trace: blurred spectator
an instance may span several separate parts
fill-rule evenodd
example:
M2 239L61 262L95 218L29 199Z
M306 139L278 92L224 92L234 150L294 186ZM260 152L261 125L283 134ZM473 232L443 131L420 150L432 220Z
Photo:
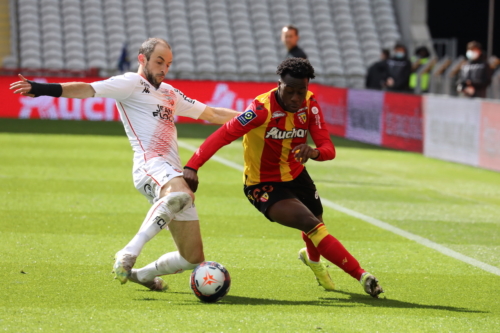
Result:
M417 86L418 77L417 72L430 61L430 53L427 47L421 46L415 50L415 55L411 58L412 64L412 73L410 76L409 86L413 91ZM428 92L429 86L429 73L422 73L420 76L420 92Z
M388 68L388 77L386 81L386 85L388 90L392 91L407 92L411 92L409 85L409 80L411 73L412 68L410 60L408 59L407 50L405 46L401 44L395 44L394 50L393 57L387 60Z
M481 44L475 41L472 41L467 44L467 51L466 53L467 61L460 69L457 91L461 92L464 95L470 97L480 97L485 98L487 88L491 82L491 69L482 50Z
M125 43L122 49L122 50L118 63L118 68L121 73L124 73L129 71L131 66L130 60L128 54L128 45Z
M281 37L281 39L288 51L286 58L302 58L307 59L306 53L297 45L299 38L299 33L298 28L292 25L287 26L283 27Z
M390 56L390 51L386 49L383 49L380 56L380 60L371 65L368 69L366 78L365 83L366 88L371 89L381 90L385 88L385 83L388 77L388 66L387 61Z

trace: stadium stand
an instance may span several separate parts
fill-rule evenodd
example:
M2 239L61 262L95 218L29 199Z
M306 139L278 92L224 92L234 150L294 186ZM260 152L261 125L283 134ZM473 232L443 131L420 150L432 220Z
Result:
M189 79L270 81L275 79L274 74L277 65L284 56L284 49L280 40L280 32L283 25L293 24L300 29L300 44L307 54L317 73L319 82L341 86L362 87L366 68L378 58L381 47L392 47L400 37L391 0L152 0L9 0L10 20L11 54L3 59L3 68L42 69L46 72L83 71L98 69L101 75L106 76L117 73L118 61L125 47L128 52L131 66L130 70L136 70L138 65L135 56L140 45L147 37L154 36L165 38L171 43L175 60L168 77Z

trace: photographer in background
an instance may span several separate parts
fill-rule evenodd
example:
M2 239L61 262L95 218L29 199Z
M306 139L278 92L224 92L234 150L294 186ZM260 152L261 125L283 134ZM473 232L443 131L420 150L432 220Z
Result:
M491 69L488 64L486 57L483 53L481 44L475 41L472 41L467 44L466 58L467 56L467 62L461 67L457 87L457 91L468 97L478 97L485 98L487 88L491 82Z

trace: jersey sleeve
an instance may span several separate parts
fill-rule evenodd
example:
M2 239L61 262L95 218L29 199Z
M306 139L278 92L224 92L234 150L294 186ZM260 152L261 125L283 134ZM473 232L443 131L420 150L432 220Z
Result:
M137 77L128 73L127 74L115 76L103 81L98 81L91 83L91 85L95 91L95 97L103 97L112 98L116 100L120 101L125 99L131 95L136 85L137 81Z
M176 115L188 117L198 119L200 115L205 111L206 105L194 99L188 97L178 89L173 89L177 97L176 112L175 110Z
M322 161L331 160L335 158L336 151L325 124L323 114L321 109L319 105L314 96L312 95L310 105L310 111L312 115L312 119L309 124L309 132L316 146L316 148L320 153L316 161Z
M223 125L216 131L209 136L193 155L186 165L186 167L197 170L217 152L221 148L246 134L251 130L260 126L266 122L268 115L268 111L264 108L259 106L259 101L254 100L247 110Z

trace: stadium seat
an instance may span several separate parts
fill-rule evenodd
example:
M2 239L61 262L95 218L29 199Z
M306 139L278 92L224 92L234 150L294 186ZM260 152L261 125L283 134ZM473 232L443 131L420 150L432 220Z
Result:
M167 39L172 46L176 58L173 71L176 77L195 77L197 72L206 74L204 78L251 78L261 72L260 80L268 80L285 53L280 40L280 29L287 24L298 25L301 37L300 43L323 82L350 82L359 83L357 79L347 80L338 77L345 74L361 75L369 64L378 59L381 47L391 47L400 37L391 0L163 0L17 0L17 19L20 25L11 35L16 36L20 59L19 64L40 65L52 69L61 68L104 67L114 70L125 41L130 54L135 55L140 44L149 36L157 36ZM42 57L41 64L35 60L33 50L41 51ZM78 55L77 59L70 63L68 57ZM248 75L237 77L238 73Z

